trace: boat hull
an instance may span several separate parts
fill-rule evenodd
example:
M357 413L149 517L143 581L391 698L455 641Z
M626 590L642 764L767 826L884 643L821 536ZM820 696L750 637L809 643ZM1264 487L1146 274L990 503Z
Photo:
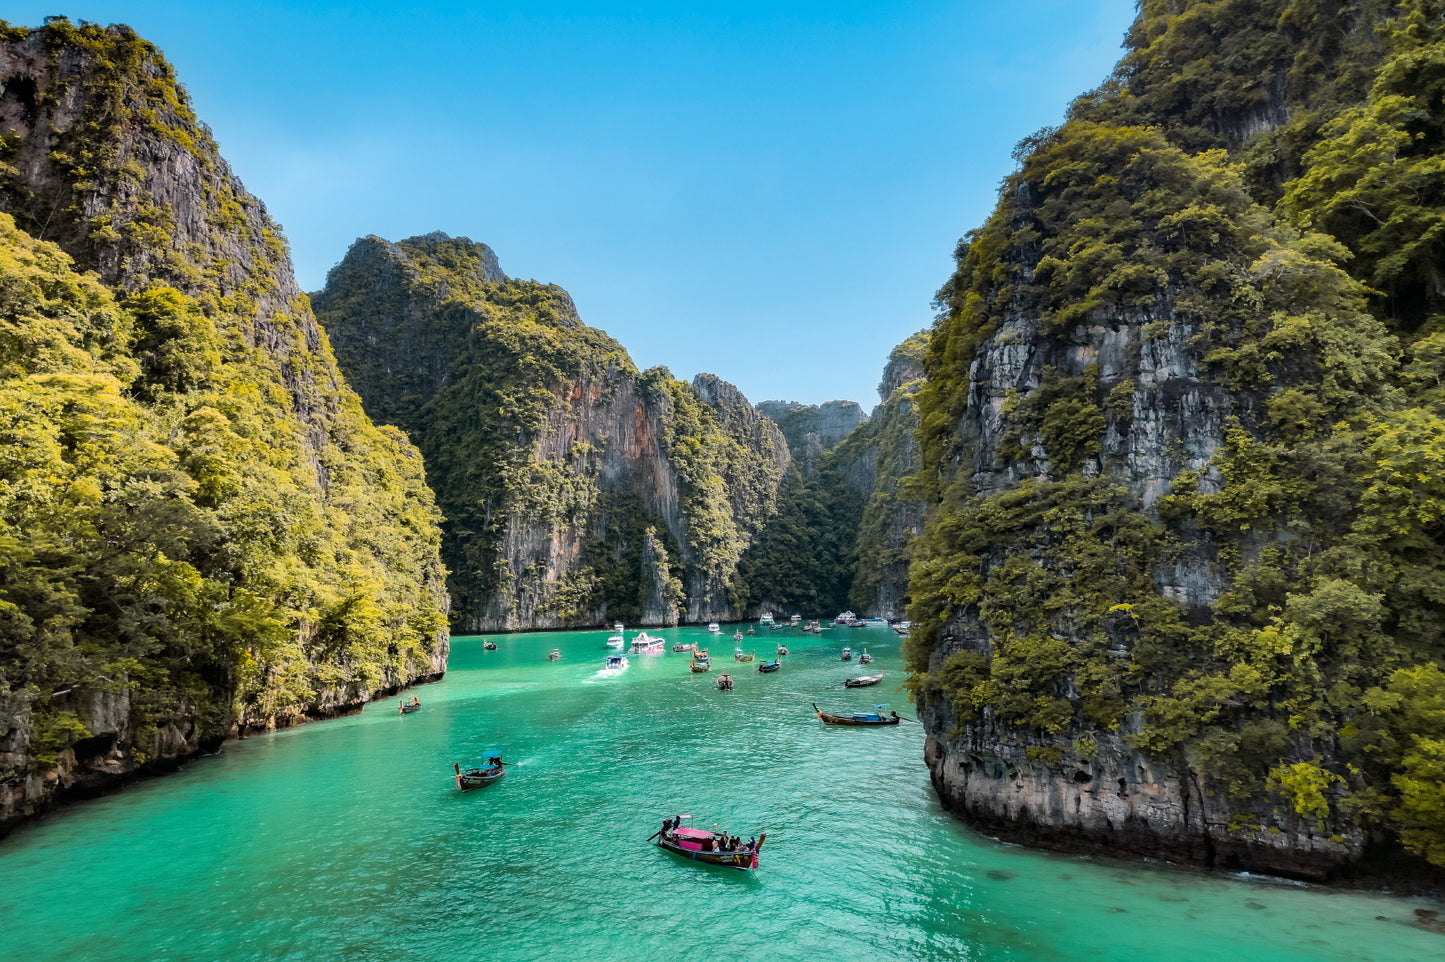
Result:
M826 724L861 727L872 727L894 725L900 724L901 717L892 712L890 716L873 719L834 715L823 711L814 705L818 718Z
M661 837L656 840L657 846L674 854L700 863L744 871L756 871L758 860L758 852L702 852Z
M502 778L505 773L505 769L499 769L495 773L484 771L469 771L458 774L455 779L458 788L464 792L474 790L494 783Z

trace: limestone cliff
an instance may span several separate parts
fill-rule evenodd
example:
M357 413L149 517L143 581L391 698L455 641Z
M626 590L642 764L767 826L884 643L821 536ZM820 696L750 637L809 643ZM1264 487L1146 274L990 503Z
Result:
M1316 879L1363 873L1382 851L1404 866L1407 852L1445 865L1445 824L1431 813L1445 773L1431 762L1445 728L1431 713L1445 702L1441 606L1420 587L1439 578L1439 527L1400 506L1434 498L1428 476L1404 466L1441 452L1417 432L1445 412L1426 372L1437 367L1438 334L1401 349L1429 298L1428 273L1404 256L1377 264L1404 295L1387 305L1346 273L1352 245L1371 258L1378 240L1349 230L1317 184L1345 185L1359 153L1342 158L1334 146L1368 115L1384 130L1415 86L1401 80L1445 47L1410 3L1392 23L1375 3L1341 3L1332 27L1289 4L1144 3L1116 78L1074 105L1068 123L1026 140L990 221L958 244L958 269L942 290L920 395L921 489L929 514L909 575L915 631L907 647L934 783L949 807L990 832L1059 848L1157 856ZM1335 64L1339 83L1319 84L1319 62ZM1440 125L1412 112L1436 144ZM1387 181L1402 174L1384 164L1369 175ZM1326 223L1342 228L1337 238L1310 229ZM1240 62L1259 69L1238 85Z
M804 405L797 401L761 401L756 409L778 425L788 443L791 455L801 463L805 474L811 475L813 462L824 452L831 450L868 420L858 402L839 400L830 401L819 405Z
M228 168L160 53L124 26L105 28L53 18L40 30L0 25L0 267L7 295L0 360L0 411L9 453L0 468L0 543L4 543L0 597L0 827L76 794L87 794L213 748L229 734L353 710L372 697L444 672L448 645L437 517L416 450L398 431L373 427L338 372L327 341L296 286L281 232Z
M466 239L434 234L392 243L373 237L358 241L312 300L335 342L338 358L375 418L396 423L418 440L443 513L455 629L484 631L628 624L661 625L726 619L739 613L727 593L737 560L773 510L777 486L790 458L782 435L731 386L706 373L685 385L661 368L639 373L620 344L582 323L567 292L555 286L506 278L489 248Z
M796 461L784 482L779 511L741 563L734 592L752 614L765 610L814 618L830 618L847 607L869 616L902 618L907 599L907 576L911 542L921 529L924 505L908 489L908 480L919 468L915 395L922 385L922 355L928 339L921 333L893 349L879 387L882 402L867 419L855 402L832 402L818 407L790 402L766 402L758 409L786 426Z

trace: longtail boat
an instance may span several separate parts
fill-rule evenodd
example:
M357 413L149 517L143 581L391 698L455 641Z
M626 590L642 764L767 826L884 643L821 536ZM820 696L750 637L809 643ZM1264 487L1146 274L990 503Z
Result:
M462 791L467 791L490 784L500 779L505 773L504 763L499 753L491 753L486 756L486 767L473 768L463 771L458 763L454 763L456 785Z
M555 648L550 651L549 656L549 660L555 661L560 659L561 655L560 650Z
M697 648L695 643L687 644L678 643L673 646L672 650L674 653L691 652L696 652Z
M413 696L410 702L403 701L399 702L399 713L402 714L412 713L420 710L422 707L418 697Z
M733 691L734 683L731 675L724 673L718 677L717 682L718 689L724 691Z
M690 671L694 673L701 673L710 671L710 660L704 656L700 658L694 658L690 660Z
M777 658L769 662L759 663L757 670L761 673L770 673L779 670L781 663Z
M885 677L881 672L876 675L855 677L846 679L843 683L846 688L853 688L866 687L878 684Z
M741 649L735 649L734 657L736 662L752 662L755 658L755 651L745 655Z
M890 711L886 717L880 710L886 705L878 705L871 711L859 711L847 716L835 715L824 712L814 704L812 704L819 719L826 724L849 726L868 726L891 725L899 724L901 719L896 711Z
M776 650L776 654L779 656L784 656L788 654L788 648L784 645L779 645Z
M718 833L682 826L658 834L656 844L663 849L699 862L746 871L756 870L758 866L758 854L766 838L766 833L759 836L755 845L744 843L735 851L718 850L726 845L726 833Z

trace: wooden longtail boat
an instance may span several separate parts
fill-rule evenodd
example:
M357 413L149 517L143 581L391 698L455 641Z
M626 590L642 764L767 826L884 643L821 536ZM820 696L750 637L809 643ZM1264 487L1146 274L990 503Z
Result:
M696 652L697 648L695 643L689 644L683 644L679 643L674 645L672 649L673 653L690 652Z
M550 651L549 656L549 660L556 661L554 660L559 660L561 656L560 649L555 648Z
M779 656L784 656L788 654L788 648L784 645L780 645L777 647L776 654Z
M724 673L717 680L717 686L719 690L726 691L733 691L734 683L731 675Z
M487 756L487 767L469 769L465 771L461 769L459 763L454 763L456 785L462 791L467 791L490 784L500 779L505 773L505 768L500 755Z
M699 862L746 871L756 870L758 866L758 854L766 838L766 833L759 836L756 845L749 848L745 845L735 852L717 851L716 847L726 833L715 833L683 826L658 834L656 844L663 849Z
M780 660L776 659L772 661L759 664L757 670L762 673L770 673L779 670L781 664Z
M892 711L886 716L881 713L882 705L876 706L872 712L855 712L849 716L834 715L823 711L813 704L816 713L819 719L826 724L849 726L864 726L897 725L902 720L896 711Z
M690 661L690 671L694 673L701 673L710 671L710 660L705 657L700 658L695 658Z
M736 662L752 662L755 658L755 651L745 655L741 649L735 649L734 657Z
M422 706L418 698L415 695L410 702L399 702L399 713L402 714L412 713L420 710Z
M494 642L484 641L484 650L497 650L498 645Z
M853 688L866 687L878 684L885 677L881 672L880 674L869 676L863 676L846 679L843 684L848 688Z

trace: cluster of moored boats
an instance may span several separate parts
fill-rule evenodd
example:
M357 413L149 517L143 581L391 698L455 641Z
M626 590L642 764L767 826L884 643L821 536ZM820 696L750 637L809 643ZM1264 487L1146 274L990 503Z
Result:
M745 871L755 870L766 833L745 841L726 832L708 831L681 825L691 815L679 815L664 819L662 827L649 841L656 840L657 846L693 861ZM629 666L627 654L663 654L664 640L642 631L628 643L624 627L619 621L608 638L603 675L616 675ZM493 783L505 776L507 765L500 751L492 750L482 753L482 765L466 769L454 762L454 782L464 793ZM815 702L812 709L823 724L858 727L898 725L902 720L896 711L885 711L886 703L843 715L822 711ZM672 652L689 654L689 670L694 673L711 671L709 649L694 643L672 645ZM791 627L807 632L826 630L815 621L803 626L795 615L787 625L776 625L766 612L760 622L775 629ZM778 672L789 649L780 643L772 660L757 663L759 673ZM882 670L877 674L844 679L847 689L877 685L884 677ZM847 611L829 626L887 624L883 619L857 620ZM734 662L740 664L756 662L756 649L745 651L740 645L734 649ZM422 708L416 695L400 703L400 713L409 714ZM717 689L733 691L734 679L725 671L718 676ZM856 659L861 665L873 661L864 647ZM841 661L851 661L854 657L851 647L842 648ZM554 661L561 659L560 649L550 649L548 659ZM739 629L732 638L740 644L746 636ZM892 627L906 634L907 622ZM712 634L721 633L715 623L708 626ZM495 643L486 642L486 649L495 650ZM749 627L747 635L756 633Z
M713 667L710 649L694 643L675 643L670 650L674 653L689 654L689 672L694 673L708 673ZM642 631L631 641L629 654L663 654L665 641ZM775 655L772 659L757 664L757 672L767 674L777 672L782 666L782 658L790 653L787 645L781 644L776 647ZM614 676L630 666L628 658L621 654L610 654L604 659L603 676ZM884 676L881 672L875 675L867 675L844 679L844 685L849 688L864 687L879 683ZM621 622L615 624L606 646L615 649L626 646L625 628ZM734 649L733 658L735 663L754 663L757 657L756 649L745 651L740 646ZM723 673L717 678L717 689L725 691L733 690L734 682L731 674ZM858 664L869 664L873 659L865 647L857 657ZM851 647L843 647L841 654L841 661L851 661L855 658ZM742 642L745 637L740 629L733 636L735 642ZM561 655L554 648L550 657L554 661ZM710 632L715 633L715 625L709 625Z

